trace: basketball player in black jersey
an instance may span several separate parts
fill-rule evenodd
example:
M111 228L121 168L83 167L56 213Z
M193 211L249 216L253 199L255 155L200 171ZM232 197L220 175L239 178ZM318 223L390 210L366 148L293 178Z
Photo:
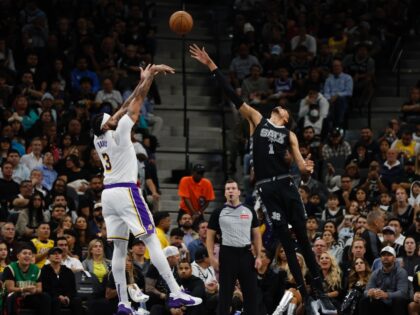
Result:
M304 160L300 152L297 137L293 132L286 128L289 118L288 111L280 106L274 108L269 119L263 118L261 114L250 106L237 96L217 66L208 55L204 48L200 49L197 45L191 45L190 49L191 57L206 65L223 89L228 98L233 102L240 113L249 122L251 135L253 142L253 157L257 188L262 201L267 210L267 223L273 227L273 236L282 243L287 257L289 267L304 300L307 314L316 314L320 307L323 314L337 314L336 310L327 296L324 292L318 265L308 239L306 231L306 213L297 188L290 175L290 155L292 156L301 173L313 173L314 162L308 159ZM313 279L313 286L318 300L314 302L306 289L300 267L295 252L295 243L291 237L288 228L289 222L292 226L300 248Z

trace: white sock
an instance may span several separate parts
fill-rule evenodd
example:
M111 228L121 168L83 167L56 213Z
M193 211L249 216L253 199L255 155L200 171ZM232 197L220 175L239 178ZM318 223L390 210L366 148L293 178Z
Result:
M112 271L117 291L120 302L127 306L131 306L128 298L126 277L126 273L125 266L126 268L127 246L127 241L121 240L113 240L114 248L112 260Z
M181 291L181 289L175 279L171 270L168 262L166 257L165 257L159 240L155 234L151 234L143 238L142 239L147 247L150 256L151 262L157 269L162 277L166 282L169 288L172 293L177 293Z

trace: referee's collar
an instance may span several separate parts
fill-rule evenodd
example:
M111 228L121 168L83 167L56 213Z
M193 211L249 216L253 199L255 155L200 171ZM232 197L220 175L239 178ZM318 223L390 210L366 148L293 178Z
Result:
M243 205L242 203L241 203L236 206L230 205L232 204L225 203L225 206L235 209Z

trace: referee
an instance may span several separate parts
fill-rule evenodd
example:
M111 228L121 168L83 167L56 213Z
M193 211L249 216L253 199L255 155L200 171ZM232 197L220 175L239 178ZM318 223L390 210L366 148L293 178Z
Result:
M225 191L226 203L222 208L213 212L208 225L206 245L211 262L217 269L218 265L213 253L216 234L221 235L221 246L219 256L219 296L218 315L226 315L230 314L230 308L236 280L239 280L244 299L244 314L249 315L254 315L258 313L256 300L257 276L256 270L261 264L260 255L262 244L261 236L258 226L259 226L256 214L253 210L241 204L239 198L241 193L236 182L232 180L228 180L225 185ZM251 242L253 243L256 256L255 258L251 250Z

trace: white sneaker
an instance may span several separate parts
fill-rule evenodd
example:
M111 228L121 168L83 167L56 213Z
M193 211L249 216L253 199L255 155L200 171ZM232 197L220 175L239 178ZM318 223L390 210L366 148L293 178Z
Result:
M171 308L179 308L183 306L193 306L198 305L202 303L202 299L198 297L194 297L190 295L182 290L182 291L175 293L170 293L169 299L168 302L168 306Z
M135 302L140 303L144 303L148 301L149 300L149 296L143 293L137 285L138 284L132 284L128 286L128 291L131 299Z
M136 311L135 310L133 315L149 315L150 313L150 312L144 309L140 308L139 307Z

